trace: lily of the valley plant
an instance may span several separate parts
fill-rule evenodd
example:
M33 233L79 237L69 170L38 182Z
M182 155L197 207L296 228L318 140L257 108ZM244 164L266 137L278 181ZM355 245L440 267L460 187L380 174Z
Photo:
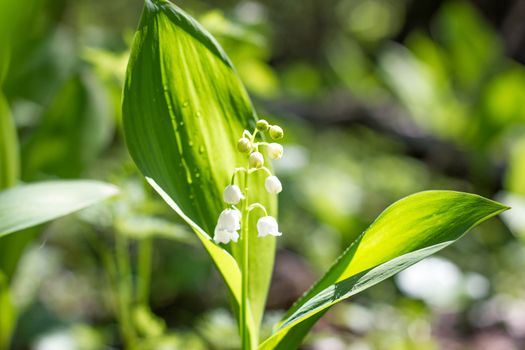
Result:
M324 276L287 311L268 339L260 339L259 330L264 311L274 260L276 237L281 235L277 219L277 195L282 189L281 181L273 174L270 159L280 159L284 148L274 141L283 137L283 129L259 119L232 64L219 44L199 23L173 4L162 0L146 0L144 9L131 52L124 89L123 106L124 127L129 150L134 160L150 184L181 218L189 224L213 261L230 293L234 313L238 321L242 349L296 349L317 320L334 304L376 284L452 243L481 222L507 209L503 205L475 195L449 191L431 191L414 194L391 205L342 254Z

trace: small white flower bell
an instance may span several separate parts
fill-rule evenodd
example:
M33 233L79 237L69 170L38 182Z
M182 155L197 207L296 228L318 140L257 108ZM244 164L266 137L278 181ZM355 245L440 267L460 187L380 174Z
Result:
M227 244L231 241L237 243L237 242L239 238L239 234L235 231L222 230L222 229L215 228L215 232L214 239L215 243L220 243Z
M264 159L263 155L259 152L256 151L256 152L251 153L249 157L249 164L251 168L259 168L263 166L264 164Z
M226 203L235 205L239 203L241 199L245 198L244 197L240 189L237 185L228 185L225 189L223 193L223 198Z
M240 219L241 221L241 212L236 209L226 209L221 212L219 217L217 225L215 228L214 237L214 241L217 243L222 243L226 244L232 241L237 242L239 235L237 231L241 228Z
M268 235L279 236L283 235L282 234L278 228L278 224L275 218L271 216L264 216L259 219L257 223L258 237L264 237Z
M270 143L267 148L269 157L272 159L277 160L281 158L284 150L282 145L278 143Z
M282 185L280 181L277 177L272 175L273 176L268 176L265 181L265 187L268 192L272 194L277 194L281 192L282 190Z
M217 227L223 229L231 231L235 231L239 230L241 226L240 221L242 216L240 211L236 209L226 209L221 212L219 217Z

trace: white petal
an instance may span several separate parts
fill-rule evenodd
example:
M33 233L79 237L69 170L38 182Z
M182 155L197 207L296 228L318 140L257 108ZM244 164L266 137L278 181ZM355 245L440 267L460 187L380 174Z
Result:
M231 231L236 231L240 229L240 225L241 213L236 209L226 209L221 212L219 217L217 226L219 229Z
M228 244L231 238L231 236L230 231L220 229L216 228L214 234L214 238L215 243L221 243Z
M275 236L281 236L282 234L278 229L278 224L275 218L274 218L270 216L266 216L260 218L257 223L258 236L260 237L264 237L268 235L269 234Z
M230 237L231 241L235 242L236 243L237 243L240 236L239 236L238 232L234 231L233 231L231 232L230 233Z
M223 198L226 203L231 204L238 204L240 200L244 198L244 197L240 189L237 185L230 185L225 188L225 189L223 193Z
M281 192L282 190L282 185L280 181L277 177L272 175L272 176L267 177L265 181L265 187L268 192L272 194L277 194Z
M276 160L281 159L284 150L282 145L278 143L270 143L267 148L269 157L272 159Z

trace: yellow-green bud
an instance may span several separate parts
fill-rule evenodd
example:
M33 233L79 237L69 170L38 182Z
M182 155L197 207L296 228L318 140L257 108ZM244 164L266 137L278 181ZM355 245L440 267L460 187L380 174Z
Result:
M252 144L248 138L242 137L244 138L240 138L237 145L237 149L241 152L243 153L247 153L251 152L252 148Z
M251 153L249 157L249 164L250 168L261 168L264 164L264 159L263 155L259 152L256 151L256 152Z
M263 132L267 131L269 127L269 123L266 120L262 119L257 121L256 126L257 130Z
M269 130L269 133L272 139L279 139L283 137L284 135L283 129L280 127L276 125L272 125Z

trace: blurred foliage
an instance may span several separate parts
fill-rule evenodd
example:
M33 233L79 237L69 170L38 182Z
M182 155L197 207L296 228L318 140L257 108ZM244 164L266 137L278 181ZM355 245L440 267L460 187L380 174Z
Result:
M285 186L279 207L283 234L268 305L278 313L292 302L388 204L410 193L427 189L456 189L482 194L513 206L502 222L495 220L477 229L473 236L446 250L439 259L384 283L326 314L308 340L305 349L519 349L525 347L525 273L525 82L524 53L510 50L505 20L524 10L502 4L496 13L476 2L458 1L319 0L291 1L187 0L178 4L198 18L218 39L232 59L262 115L283 125L287 131L285 156L275 167ZM39 240L25 249L35 233L0 239L0 266L14 278L2 276L0 283L10 283L20 317L11 348L44 350L122 348L122 334L137 335L143 349L237 349L235 320L226 312L225 291L206 257L184 225L142 181L127 154L120 128L121 91L131 36L140 15L142 1L0 1L0 6L0 183L6 178L5 160L20 156L22 181L84 177L102 179L119 185L123 192L116 200L44 227ZM416 283L433 274L447 290L438 304L428 290L433 285ZM4 144L11 119L16 126L21 150ZM9 316L7 310L0 310L0 320ZM520 26L509 32L520 36ZM264 320L269 330L273 319ZM25 251L16 270L16 260Z

